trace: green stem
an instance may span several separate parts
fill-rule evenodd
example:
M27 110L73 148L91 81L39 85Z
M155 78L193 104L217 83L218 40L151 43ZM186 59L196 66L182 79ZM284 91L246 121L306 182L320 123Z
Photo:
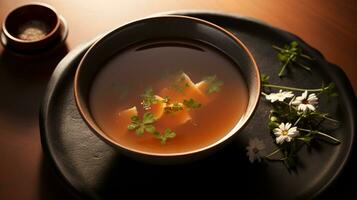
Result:
M309 56L305 54L300 54L300 56L309 60L313 61L314 59Z
M295 62L299 65L299 66L308 71L311 71L311 68L303 64Z
M332 118L327 117L328 114L326 113L321 113L315 112L311 114L314 115L324 118L326 120L327 120L331 121L335 123L339 123L339 121Z
M322 115L323 118L330 121L337 123L339 123L339 121L325 116L326 115Z
M291 54L288 59L284 64L281 69L278 75L280 77L282 77L285 70L287 66L291 61L291 60L294 56L294 54Z
M273 152L268 155L267 155L264 157L270 159L268 158L274 155L280 151L282 150L279 148L277 148L277 149L273 151Z
M286 90L297 91L305 92L307 90L309 92L321 92L329 88L328 86L323 88L314 89L300 88L290 87L277 85L271 84L262 84L263 87L266 87L273 88Z
M288 51L275 45L272 45L272 49L273 48L277 50L283 52L284 52ZM314 59L311 57L305 54L301 54L298 56L300 56L306 59L313 61Z
M313 132L317 134L325 137L330 139L331 140L336 144L340 144L341 142L341 141L325 133L318 131L312 131L308 129L299 128L298 130L308 132Z
M302 117L300 116L296 121L293 126L296 126L298 124Z
M287 159L289 157L285 157L276 159L266 157L265 159L269 160L270 161L283 161Z
M283 51L285 50L275 45L272 45L272 49L273 48L279 51Z

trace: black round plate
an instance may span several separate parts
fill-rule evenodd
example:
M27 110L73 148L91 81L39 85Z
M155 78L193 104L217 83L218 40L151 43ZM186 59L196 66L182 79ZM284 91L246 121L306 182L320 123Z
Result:
M73 76L79 61L91 43L79 47L67 55L59 64L51 78L41 111L40 120L42 142L45 153L52 161L61 176L83 197L95 199L118 199L127 195L133 198L138 195L145 195L148 199L162 197L166 194L173 195L211 195L216 194L234 197L245 197L264 199L276 198L281 199L304 199L314 197L327 187L336 177L344 166L350 154L355 133L356 115L356 99L351 86L341 69L327 62L321 54L294 35L249 18L209 13L182 13L213 22L229 30L235 34L244 42L254 55L262 73L270 75L273 83L306 88L320 87L321 82L335 82L339 97L329 102L321 99L319 109L325 112L335 113L335 117L342 121L340 127L331 134L342 141L341 145L336 146L321 142L316 145L311 149L303 149L299 152L300 162L297 171L289 172L282 163L276 162L270 163L252 164L248 161L245 148L250 138L258 137L264 140L270 150L274 149L273 139L266 127L267 118L270 107L265 101L260 101L257 111L250 122L239 136L233 142L217 153L203 160L189 164L170 166L158 166L139 163L124 156L101 140L88 128L78 112L73 95ZM311 72L295 68L291 68L287 77L283 79L276 78L280 65L276 58L276 52L271 47L272 43L281 46L293 40L298 40L306 53L314 57L316 61Z

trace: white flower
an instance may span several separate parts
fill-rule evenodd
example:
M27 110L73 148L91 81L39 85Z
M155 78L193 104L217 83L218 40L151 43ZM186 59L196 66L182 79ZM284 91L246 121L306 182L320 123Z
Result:
M265 96L268 101L269 99L272 103L278 100L279 101L283 101L287 98L290 98L294 96L291 91L288 91L288 92L280 90L279 93L270 93L270 94Z
M253 163L256 159L259 163L261 160L261 158L265 152L264 149L265 149L265 145L263 141L257 138L252 138L254 139L249 139L249 146L246 147L247 151L247 156L248 156L251 163Z
M278 128L276 128L273 130L274 134L276 137L276 143L278 144L282 144L284 141L289 142L295 137L299 135L299 130L298 132L297 127L290 127L293 125L290 123L285 123L287 124L281 123Z
M307 96L308 92L306 91L304 92L303 92L301 96L296 97L291 103L293 105L298 106L298 111L301 111L306 112L310 110L311 111L315 111L315 105L319 104L318 103L318 99L317 96L313 93L309 94L309 96Z

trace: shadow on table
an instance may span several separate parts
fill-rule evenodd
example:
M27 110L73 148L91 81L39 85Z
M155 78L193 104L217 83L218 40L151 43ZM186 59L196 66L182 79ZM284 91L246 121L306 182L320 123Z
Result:
M0 108L2 115L10 119L15 118L19 123L19 125L31 121L34 117L38 117L39 106L49 79L58 62L68 53L68 48L65 44L42 54L24 55L18 54L12 51L0 48L0 93L2 97L0 100Z
M355 147L356 143L356 138L354 142L354 148L351 153L349 160L344 168L342 172L333 183L332 185L328 187L326 191L316 198L317 199L322 199L320 200L329 199L356 199L357 195L357 182L355 174L356 174L355 170L357 169L357 148Z
M79 199L74 193L63 180L58 174L56 174L54 169L50 162L42 155L41 163L40 168L40 174L39 181L40 179L39 188L40 199L45 200L77 200Z

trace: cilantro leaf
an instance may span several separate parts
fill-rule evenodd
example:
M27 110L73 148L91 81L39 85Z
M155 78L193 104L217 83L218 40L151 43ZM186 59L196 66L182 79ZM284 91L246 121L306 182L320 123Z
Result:
M155 118L153 114L150 112L146 112L145 114L144 112L143 119L143 124L150 124L155 122Z

